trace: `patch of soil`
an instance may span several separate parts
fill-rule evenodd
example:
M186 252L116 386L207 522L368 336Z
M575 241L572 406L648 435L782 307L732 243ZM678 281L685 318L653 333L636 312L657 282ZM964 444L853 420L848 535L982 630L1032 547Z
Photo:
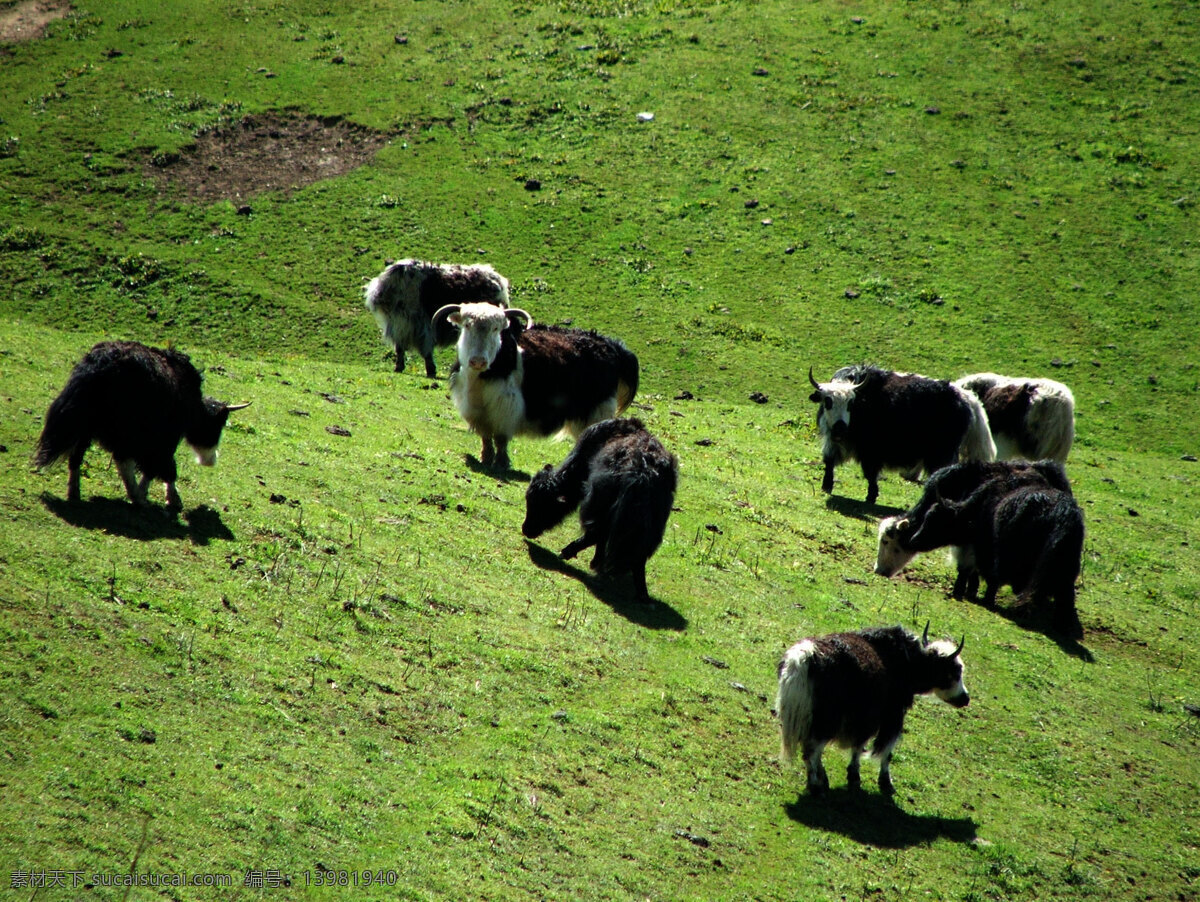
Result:
M0 9L0 44L9 44L35 40L41 36L49 22L66 17L71 5L65 0L21 0L10 7Z
M210 201L226 199L236 202L267 191L291 192L312 183L344 174L369 161L391 136L333 117L323 118L284 113L272 113L253 116L199 133L195 143L178 154L156 155L145 162L145 173L161 186L178 188L191 199Z

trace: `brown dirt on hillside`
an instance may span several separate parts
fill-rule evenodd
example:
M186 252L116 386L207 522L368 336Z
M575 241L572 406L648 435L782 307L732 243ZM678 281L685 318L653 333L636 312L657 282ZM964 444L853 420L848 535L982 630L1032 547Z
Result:
M41 36L49 22L66 17L71 5L65 0L21 0L11 6L0 8L0 44L13 44L37 39Z
M312 183L344 174L368 162L389 139L388 135L336 118L311 117L296 113L272 113L252 116L198 134L195 143L178 154L156 155L145 162L145 173L162 187L179 189L192 200L211 201L227 199L240 205L253 196L268 191L291 192Z

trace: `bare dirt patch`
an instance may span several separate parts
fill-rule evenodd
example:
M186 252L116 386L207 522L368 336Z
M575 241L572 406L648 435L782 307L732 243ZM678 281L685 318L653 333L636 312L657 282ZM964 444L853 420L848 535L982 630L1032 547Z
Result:
M10 44L33 40L41 36L49 22L66 17L71 5L65 0L21 0L13 5L0 7L0 44Z
M340 119L274 113L246 117L238 122L213 128L197 135L196 142L178 154L156 155L145 163L145 172L163 187L177 188L192 199L207 201L227 199L236 203L267 191L291 192L304 186L348 172L369 161L391 136Z

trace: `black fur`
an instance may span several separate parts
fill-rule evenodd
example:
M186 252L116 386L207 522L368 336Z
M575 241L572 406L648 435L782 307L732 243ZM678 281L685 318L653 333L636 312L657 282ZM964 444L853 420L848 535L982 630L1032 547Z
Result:
M1018 488L1027 486L1053 488L1071 495L1072 490L1064 468L1059 462L1047 460L1037 462L1017 461L969 462L953 465L937 471L928 479L921 498L900 519L909 521L906 528L897 530L896 536L901 547L911 551L927 551L942 545L923 547L933 536L934 532L927 532L922 539L922 545L914 544L913 537L922 527L930 510L938 501L963 502L972 497L983 516L988 516L1002 498ZM964 541L947 543L959 546L956 580L952 592L953 597L975 599L980 576L976 562L973 543L964 535Z
M962 677L962 668L957 656L947 657L901 626L863 629L811 638L815 651L807 660L807 680L812 699L811 720L807 733L792 738L805 748L805 759L813 748L834 741L853 750L848 776L851 787L859 786L858 753L873 738L873 754L881 755L900 738L906 716L917 695L953 688ZM787 659L786 655L778 667L781 679L780 708L789 703L784 675ZM880 776L880 789L890 795L892 787L885 760ZM956 706L966 705L970 700L966 692L947 701ZM817 791L828 787L826 781L823 786L810 773L810 786ZM787 730L792 720L781 713L783 729Z
M842 367L834 374L833 381L854 383L859 385L849 406L849 424L836 423L832 431L835 448L824 457L825 471L821 489L832 493L834 466L848 460L857 460L868 483L867 503L874 503L878 496L878 477L884 468L916 474L923 469L927 474L956 461L971 422L971 408L951 383L912 374L901 374L866 365ZM819 404L824 402L820 390L813 392L809 399Z
M972 567L961 565L955 591L971 595L981 577L985 584L984 604L993 606L1000 587L1010 585L1015 595L1038 604L1054 601L1054 627L1073 639L1083 635L1076 608L1075 582L1080 572L1085 531L1083 513L1073 496L1061 465L1046 460L986 481L960 501L950 499L950 486L939 483L956 481L959 474L949 473L950 480L932 481L917 508L923 508L912 521L901 545L917 552L956 544L968 553ZM974 585L968 571L977 569ZM940 499L936 495L940 488L946 490Z
M574 449L556 470L549 465L534 475L526 494L527 514L521 530L526 537L535 538L556 525L578 507L583 535L562 549L562 556L569 559L588 547L597 547L591 567L605 574L632 572L638 599L649 600L645 576L646 563L661 544L677 487L678 462L638 419L607 419L585 429Z
M80 500L80 469L85 453L94 441L111 453L119 468L131 461L144 476L139 486L126 479L126 491L133 503L146 503L146 488L152 478L166 482L169 506L181 507L174 485L177 478L175 452L182 438L198 448L216 448L228 416L229 406L201 395L201 376L185 354L175 350L153 348L134 342L106 342L95 345L73 369L65 386L49 407L34 459L35 467L44 468L67 456L69 471L68 500Z

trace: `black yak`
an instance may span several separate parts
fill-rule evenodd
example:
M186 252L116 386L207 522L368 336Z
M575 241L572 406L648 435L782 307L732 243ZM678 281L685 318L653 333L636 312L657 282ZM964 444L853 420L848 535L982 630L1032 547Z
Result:
M974 395L947 382L913 374L896 373L869 366L851 366L838 371L831 382L817 384L810 367L809 377L814 389L809 399L819 405L817 422L823 445L824 476L821 489L832 493L834 467L849 460L858 460L868 484L867 503L873 503L878 497L878 476L884 468L899 470L914 478L922 472L931 473L962 458L969 460L993 460L996 451L982 406Z
M636 418L604 420L587 428L570 454L557 469L548 464L531 479L526 495L526 517L521 530L527 538L536 538L559 523L578 507L583 534L563 548L561 556L568 560L589 546L597 548L590 567L598 572L610 574L631 572L638 600L649 600L645 571L647 561L662 543L678 480L678 461Z
M639 377L638 358L619 341L588 330L534 325L529 314L521 309L501 309L486 303L444 306L434 317L435 325L445 318L459 329L456 360L450 375L450 394L461 416L482 439L481 463L503 470L510 466L508 443L515 434L549 436L564 429L577 438L586 427L624 411L636 393Z
M1071 493L1070 483L1061 464L1050 460L1033 462L1019 461L973 462L957 464L939 470L930 477L919 501L904 514L884 519L879 523L876 574L890 577L899 572L922 550L911 546L911 537L920 528L929 510L938 500L963 501L978 492L984 492L993 506L1002 497L1021 486L1043 486ZM963 535L963 545L954 545L958 571L952 593L955 598L974 598L977 592L979 577L970 536ZM985 496L981 495L976 499L982 502Z
M166 502L169 509L182 510L182 502L176 488L177 471L174 454L181 439L186 439L200 464L210 466L216 463L218 443L229 413L249 404L229 405L201 395L201 375L183 352L149 347L136 342L116 341L96 344L73 369L66 384L47 411L33 464L43 469L66 456L69 468L68 501L80 501L80 469L86 452L94 441L111 453L130 500L137 505L148 504L147 491L152 479L161 479L166 485Z
M790 763L800 748L806 767L808 791L817 795L828 790L829 783L821 755L830 742L852 751L846 778L851 789L860 787L860 760L873 737L872 754L880 760L879 789L889 796L894 790L890 775L890 760L902 733L905 718L917 695L933 694L957 708L970 703L963 677L962 640L956 646L946 641L928 642L928 624L921 640L901 627L873 628L804 639L787 650L779 665L779 685L776 709L780 722L783 760Z

